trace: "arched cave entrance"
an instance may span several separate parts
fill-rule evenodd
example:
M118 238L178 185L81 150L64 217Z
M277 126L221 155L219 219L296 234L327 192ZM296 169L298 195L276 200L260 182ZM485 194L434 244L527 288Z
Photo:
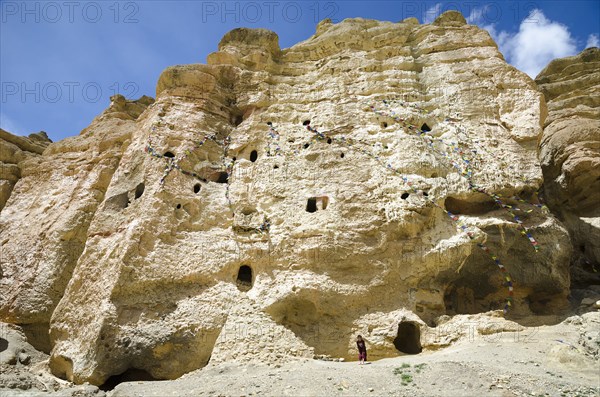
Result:
M131 368L118 375L114 375L108 378L105 383L100 386L99 385L99 389L105 391L110 391L114 389L117 385L124 382L147 381L154 381L158 379L156 379L146 371L134 368Z
M410 321L403 321L399 323L397 335L393 342L396 349L403 353L410 354L417 354L421 352L422 348L420 342L420 330L418 324Z
M431 129L425 122L421 127L421 131L424 132L430 132L431 130Z
M252 282L253 278L252 271L251 267L247 265L241 265L238 271L236 283L239 290L244 292L249 291L252 287Z
M166 152L165 152L163 156L169 158L173 158L175 157L174 153L173 153L169 151L168 151Z

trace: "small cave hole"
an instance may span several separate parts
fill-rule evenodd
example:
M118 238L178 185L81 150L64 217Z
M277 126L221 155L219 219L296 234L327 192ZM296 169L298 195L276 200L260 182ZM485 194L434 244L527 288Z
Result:
M397 350L403 353L410 354L416 354L421 353L422 349L420 341L420 330L418 325L413 322L402 321L398 326L398 330L397 335L393 342Z
M306 149L311 145L309 143L305 143L303 146L304 149Z
M388 123L386 122L382 122L381 125L382 128L386 128L388 127Z
M438 174L434 172L435 173L432 173L430 177L433 178L437 178L438 176Z
M238 271L236 283L239 290L244 292L250 290L252 287L252 282L253 278L252 271L251 267L247 265L241 265Z
M163 156L169 158L173 158L175 157L174 153L173 153L169 151L168 151L166 152L165 152Z
M201 187L200 183L198 183L194 185L193 190L195 194L196 192L196 194L200 192L201 188Z
M224 171L217 173L215 177L212 179L211 180L217 183L224 183L222 184L228 183L228 173Z
M344 158L345 156L346 155L342 152L340 155L340 158Z
M110 391L114 389L118 384L125 382L148 381L156 381L156 379L146 371L134 368L131 368L118 375L113 375L106 380L105 383L98 387L103 391Z
M237 159L238 158L234 156L232 159L232 160L234 163Z
M141 184L138 184L135 190L135 199L139 199L143 194L145 189L145 184L143 183L139 183Z
M178 203L176 207L176 209L181 209L181 207L182 207L180 203Z
M252 150L250 154L249 160L252 162L256 162L257 158L258 158L258 154L256 150Z
M317 199L316 197L312 197L307 200L306 212L313 213L317 211Z
M279 169L279 167L280 166L276 165L272 168L275 169Z
M421 131L424 132L430 132L431 130L431 129L425 122L421 127Z
M7 350L8 346L9 345L7 340L3 338L0 338L0 352Z
M268 122L267 123L268 126L272 126L272 122L270 121Z
M401 196L401 199L405 200L409 197L409 193L405 193L407 192L403 193Z
M423 191L423 195L426 197L430 196L429 195L427 191Z
M241 115L237 115L239 116L236 116L234 120L234 124L236 127L240 125L243 121L243 117Z
M332 139L330 138L327 139L327 144L331 144L332 143Z
M304 126L306 126L310 125L310 120L305 120L303 123Z

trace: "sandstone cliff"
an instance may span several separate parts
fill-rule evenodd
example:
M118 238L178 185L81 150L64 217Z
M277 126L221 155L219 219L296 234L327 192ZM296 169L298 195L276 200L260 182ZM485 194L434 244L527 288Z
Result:
M371 341L375 359L444 345L421 337L439 315L503 309L508 293L513 294L510 316L543 313L564 306L569 287L568 265L571 247L566 230L535 199L543 179L536 152L546 112L545 101L531 79L506 63L487 31L468 25L460 14L448 11L430 25L421 25L414 19L393 23L351 18L338 24L322 21L313 37L281 51L276 33L261 29L236 29L225 35L205 64L168 67L158 79L156 102L126 103L120 97L79 136L50 145L34 168L19 181L1 216L3 285L9 286L0 310L3 320L50 330L51 367L56 375L78 382L103 383L108 377L133 369L145 371L155 378L172 379L212 361L283 361L315 354L354 358L353 340L358 332Z
M103 201L105 192L113 174L119 163L121 154L136 127L135 119L153 100L145 98L134 103L126 103L123 97L114 97L112 105L78 136L48 145L41 156L30 156L25 160L20 160L21 152L13 152L8 158L18 161L21 176L0 216L1 250L0 266L2 276L0 280L1 300L0 314L5 321L21 324L36 347L49 352L48 325L52 313L62 296L87 239L87 229L99 203ZM40 154L45 146L36 142L32 142L24 149L35 150ZM11 136L13 142L23 142L25 138Z
M45 132L31 134L27 137L15 136L4 130L0 129L0 211L1 211L9 197L15 184L21 176L21 170L19 163L42 153L47 145L51 142L48 138Z
M554 60L536 77L536 81L548 104L548 116L544 125L544 131L540 145L540 156L544 178L544 190L549 206L566 225L570 233L575 249L573 275L577 284L600 283L600 189L600 48L588 48L576 56Z

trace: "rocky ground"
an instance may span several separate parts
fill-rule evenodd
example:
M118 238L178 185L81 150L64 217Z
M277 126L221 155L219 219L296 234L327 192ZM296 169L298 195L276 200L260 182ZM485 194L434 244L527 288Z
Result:
M172 381L142 381L124 382L101 389L91 385L74 385L54 377L48 372L47 356L33 349L15 326L3 324L1 353L0 396L106 396L113 397L136 396L351 396L359 395L422 396L600 396L600 311L592 305L580 309L579 313L565 318L539 317L518 321L530 325L517 332L477 332L477 323L492 313L473 316L455 316L452 323L473 331L446 348L376 361L366 365L350 362L300 359L282 364L272 362L253 365L233 363L211 365ZM534 325L537 323L555 324L551 325Z

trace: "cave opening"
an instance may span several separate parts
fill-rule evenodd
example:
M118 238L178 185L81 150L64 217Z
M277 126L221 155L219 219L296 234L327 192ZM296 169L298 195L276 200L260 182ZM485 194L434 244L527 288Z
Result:
M241 265L238 271L236 283L239 290L245 292L252 288L252 270L250 266L246 265Z
M7 350L8 346L8 341L6 339L2 338L0 338L0 352Z
M398 328L397 335L393 342L397 350L403 353L410 354L416 354L421 353L422 349L420 341L420 331L419 327L416 323L409 321L403 321L399 323Z
M388 127L388 123L386 122L382 122L381 125L382 128L386 128Z
M310 125L310 120L305 120L303 123L304 126L306 126Z
M307 200L306 212L313 213L317 211L317 201L316 197L312 197Z
M139 199L143 194L145 189L145 185L142 181L142 183L138 184L135 190L135 199Z
M340 158L344 158L345 156L346 155L342 152L340 155Z
M218 183L228 183L228 173L226 172L220 172L215 182Z
M243 116L241 115L236 115L234 119L234 124L236 127L240 125L243 121Z
M256 150L252 150L250 154L249 160L252 162L256 162L257 158L258 158L258 154Z
M173 158L175 157L174 153L173 153L169 151L168 151L166 152L165 152L163 156L167 158Z
M431 130L431 129L425 122L421 127L421 131L424 132L430 132Z
M196 183L193 188L194 193L196 193L196 194L200 192L201 188L201 187L200 183Z
M158 380L155 378L146 371L139 369L134 368L130 368L120 374L111 376L105 381L105 383L99 386L99 389L103 391L110 391L114 389L118 384L126 382L147 381L154 381Z
M405 192L406 193L404 193L401 195L401 199L406 200L409 196L410 194Z
M444 208L453 214L460 215L460 214L467 215L479 215L487 213L493 211L497 208L497 204L492 200L481 201L479 202L472 200L464 199L460 199L449 196L444 200Z
M327 139L327 144L331 144L332 143L332 139L330 138Z

